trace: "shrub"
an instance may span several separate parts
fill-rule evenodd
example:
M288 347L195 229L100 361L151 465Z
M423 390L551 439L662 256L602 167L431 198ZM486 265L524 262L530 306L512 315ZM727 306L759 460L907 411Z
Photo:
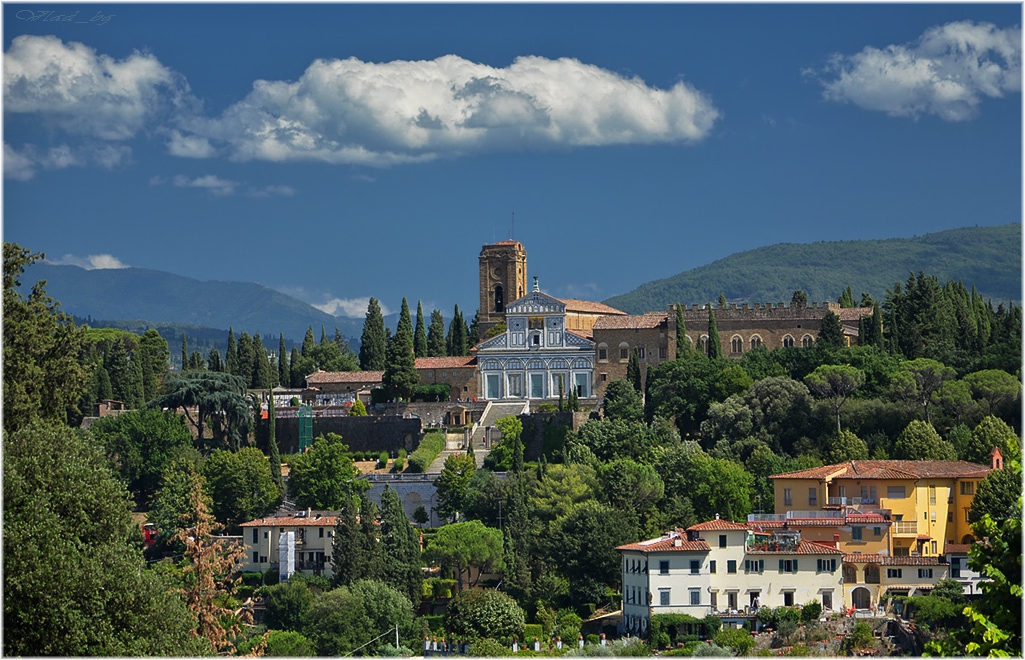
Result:
M367 411L365 405L362 401L357 399L353 404L349 410L349 416L367 416Z
M397 453L397 457L402 459L406 458L408 454L406 449L404 448L400 448Z
M423 473L444 449L446 437L443 433L433 432L428 434L423 438L415 451L409 455L409 471L416 473Z
M809 647L805 645L794 645L786 655L792 656L803 657L807 657L811 656L811 651Z
M264 572L263 584L266 586L271 586L275 585L279 583L279 576L278 569L272 568Z
M732 657L734 654L731 649L718 646L717 644L704 642L699 642L692 652L693 657Z
M652 644L660 649L664 649L670 645L670 639L668 633L662 631L652 636Z
M525 624L523 630L523 635L524 643L527 644L532 645L535 637L543 641L544 637L543 626L540 624Z
M300 633L292 631L276 630L270 630L267 636L267 642L264 653L268 657L312 657L316 655L316 649L312 641Z
M460 592L450 603L444 620L447 629L462 637L472 637L521 635L525 624L523 611L513 599L503 592L487 589L471 589Z
M855 623L851 632L844 645L849 648L846 650L858 650L867 648L875 643L872 629L866 622L860 621Z
M591 633L586 636L586 640L587 644L600 644L600 637L596 634Z
M377 458L377 469L382 469L386 467L389 459L389 455L387 451L381 451Z
M720 647L727 647L734 650L735 654L741 656L746 655L754 645L755 641L751 634L746 630L729 627L721 630L714 635L713 642Z
M241 575L241 580L244 585L255 587L260 587L263 583L263 572L243 572Z
M501 643L493 639L487 638L475 640L471 645L469 651L469 655L473 657L502 657L510 655L511 651Z
M822 606L820 602L816 600L813 600L803 605L801 612L801 621L808 622L816 620L821 616L822 610Z
M790 618L784 618L779 621L777 629L777 636L783 641L788 641L791 636L795 633L799 625L797 621Z
M391 471L398 473L403 471L405 467L405 457L400 456L394 460L393 465L393 470Z
M420 401L429 402L440 401L444 402L449 400L451 395L451 387L447 384L442 383L440 384L418 386L411 398L412 401Z

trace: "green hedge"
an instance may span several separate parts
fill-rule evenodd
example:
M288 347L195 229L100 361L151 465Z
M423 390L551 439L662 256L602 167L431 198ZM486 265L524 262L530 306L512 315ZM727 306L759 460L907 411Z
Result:
M432 432L425 436L416 450L408 456L409 467L409 471L415 473L423 473L445 448L446 437L443 433Z
M444 402L449 401L451 394L451 390L450 385L442 383L431 385L422 385L417 387L412 397L412 401L417 401L432 402L439 401Z
M532 645L535 637L543 641L545 637L543 632L543 628L541 624L525 624L524 628L523 637L524 643Z

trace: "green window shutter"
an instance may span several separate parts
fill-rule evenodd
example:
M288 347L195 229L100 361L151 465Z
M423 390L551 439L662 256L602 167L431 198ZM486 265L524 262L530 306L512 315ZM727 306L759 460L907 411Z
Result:
M779 561L779 571L780 573L784 572L784 561L785 560L781 559Z

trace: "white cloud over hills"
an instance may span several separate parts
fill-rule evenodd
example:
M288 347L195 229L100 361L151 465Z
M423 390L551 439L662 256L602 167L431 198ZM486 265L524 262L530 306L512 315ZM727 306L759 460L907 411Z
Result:
M111 269L120 269L129 268L129 266L110 254L89 255L85 257L80 257L70 254L66 254L62 258L49 261L56 265L71 265L80 267L88 270Z
M127 141L145 130L165 136L167 152L178 157L209 158L224 154L236 160L305 161L383 166L491 151L657 143L684 143L700 140L709 133L720 114L706 94L681 81L665 90L571 58L520 57L507 67L493 67L450 55L427 61L364 62L356 58L314 61L296 82L256 80L250 93L216 117L204 116L184 77L160 63L154 54L136 52L120 61L77 42L64 42L56 36L16 36L4 57L3 99L7 113L32 114L46 125L70 135L105 141ZM8 177L24 180L45 164L25 154L22 144L12 150Z
M977 117L983 97L999 98L1005 94L1021 91L1021 28L999 29L991 24L962 21L931 28L915 42L903 45L890 45L881 49L869 46L854 55L834 55L825 71L834 78L823 81L825 99L852 104L867 110L881 111L893 116L917 118L925 114L932 114L948 121L963 121Z
M369 297L349 299L332 298L325 302L317 304L312 304L312 306L334 316L340 316L354 318L365 318L369 303ZM381 304L382 315L386 316L393 313Z

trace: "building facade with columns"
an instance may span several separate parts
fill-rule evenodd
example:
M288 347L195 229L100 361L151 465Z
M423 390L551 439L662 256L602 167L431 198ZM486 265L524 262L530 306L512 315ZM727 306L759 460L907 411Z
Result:
M590 339L567 328L565 303L541 291L535 277L534 290L524 297L510 303L505 308L506 331L480 343L476 348L480 393L489 400L519 399L558 399L560 392L566 397L574 389L579 399L593 398L595 344Z

